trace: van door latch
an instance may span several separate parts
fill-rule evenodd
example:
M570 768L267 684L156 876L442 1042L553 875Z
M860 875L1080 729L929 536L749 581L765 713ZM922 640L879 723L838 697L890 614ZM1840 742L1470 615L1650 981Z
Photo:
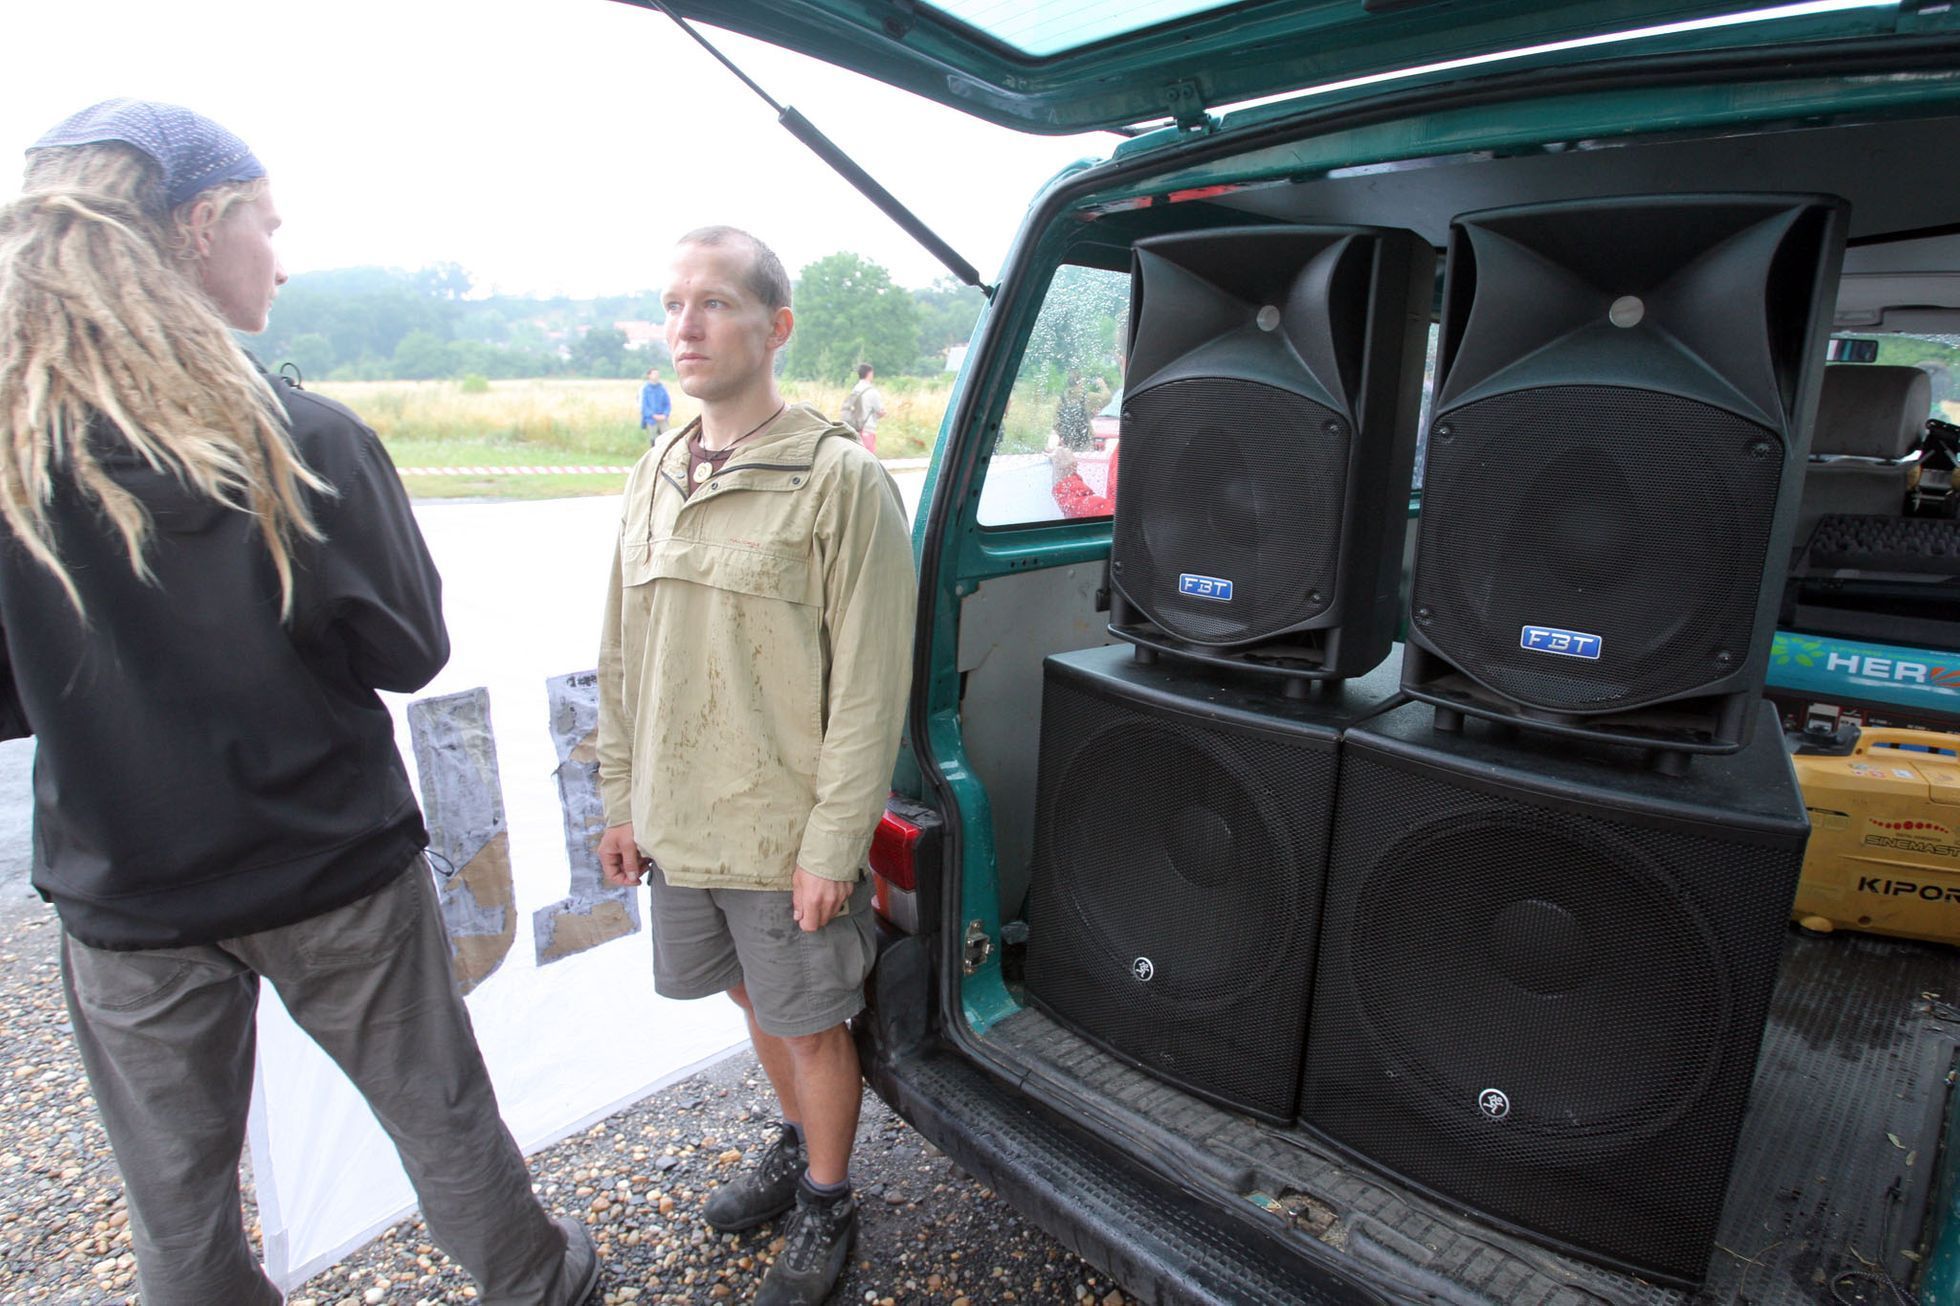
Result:
M963 971L967 976L976 973L992 954L993 942L980 920L976 919L967 924L963 940Z

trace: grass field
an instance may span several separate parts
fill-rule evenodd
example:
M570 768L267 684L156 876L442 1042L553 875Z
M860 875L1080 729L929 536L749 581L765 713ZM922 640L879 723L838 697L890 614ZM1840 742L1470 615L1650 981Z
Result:
M493 381L472 393L459 381L317 383L312 388L349 406L377 431L399 468L601 466L629 466L647 447L637 424L639 380L537 380ZM924 457L935 443L951 387L951 378L901 378L881 384L888 410L879 428L879 454L886 458ZM413 497L547 498L618 492L619 474L420 476L403 477ZM840 410L847 387L785 381L784 397L834 415ZM676 425L693 419L699 407L670 382Z
M352 407L382 436L398 468L543 467L558 465L629 466L646 448L637 426L638 380L543 380L490 381L487 390L469 394L457 381L317 383L314 388ZM554 498L617 493L623 482L620 473L404 476L410 494L417 498ZM900 379L885 387L888 411L879 433L879 454L889 458L921 457L931 452L950 393L951 378ZM1002 421L1001 451L1016 452L1042 449L1052 423L1054 395L1018 385ZM787 381L784 395L833 415L840 410L847 387ZM698 406L670 384L677 423L692 419ZM1960 422L1960 401L1938 405L1948 420Z

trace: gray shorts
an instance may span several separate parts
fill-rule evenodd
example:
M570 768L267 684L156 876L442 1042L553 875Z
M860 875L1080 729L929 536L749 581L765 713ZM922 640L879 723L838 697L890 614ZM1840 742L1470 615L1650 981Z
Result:
M875 957L869 877L856 885L845 909L821 930L807 933L794 922L790 891L669 887L657 868L649 875L656 992L671 999L695 999L745 985L758 1027L776 1038L814 1034L845 1022L864 1007L863 987Z

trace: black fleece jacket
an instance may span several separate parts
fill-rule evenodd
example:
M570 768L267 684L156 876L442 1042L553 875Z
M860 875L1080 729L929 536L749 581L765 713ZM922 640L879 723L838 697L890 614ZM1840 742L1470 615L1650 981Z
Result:
M427 684L449 657L438 578L391 462L375 435L342 405L274 380L300 457L337 492L309 497L325 541L296 546L294 616L282 623L278 577L252 516L203 497L144 464L111 429L99 442L104 469L148 507L155 529L146 557L154 580L133 575L117 533L69 482L57 485L52 509L57 547L85 601L80 620L57 583L12 537L0 536L0 736L36 735L33 883L82 943L115 950L200 944L297 922L355 901L395 879L427 840L377 689L408 692Z

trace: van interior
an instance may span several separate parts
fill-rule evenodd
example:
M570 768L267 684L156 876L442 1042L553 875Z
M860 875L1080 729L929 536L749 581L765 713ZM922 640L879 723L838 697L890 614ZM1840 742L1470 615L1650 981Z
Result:
M1045 658L1117 643L1108 630L1107 517L1066 518L1050 504L1046 414L1015 423L1033 405L1029 362L974 469L978 549L1002 560L963 588L957 628L960 744L986 804L961 816L992 834L1004 1005L969 1009L967 1039L992 1067L1206 1194L1248 1200L1278 1217L1295 1239L1369 1266L1410 1296L1464 1303L1722 1302L1807 1303L1831 1299L1841 1272L1882 1270L1907 1283L1942 1227L1937 1184L1953 1138L1960 1027L1960 953L1953 945L1846 932L1816 938L1789 927L1706 1279L1672 1283L1535 1236L1332 1143L1309 1127L1257 1118L1178 1087L1028 1001L1023 963L1044 922L1032 913ZM1396 120L1302 135L1280 129L1170 174L1120 166L1146 159L1146 141L1118 150L1108 186L1078 195L1043 238L1052 275L1041 317L1122 316L1136 241L1165 234L1266 223L1371 225L1414 229L1438 251L1438 304L1450 225L1459 215L1498 207L1609 196L1730 192L1818 193L1848 200L1851 222L1831 334L1876 343L1826 367L1778 626L1960 654L1960 528L1946 503L1960 412L1960 190L1948 174L1960 150L1960 118L1887 105L1875 82L1868 111L1808 102L1803 84L1735 87L1736 126L1629 128L1611 90L1573 96L1505 131L1486 113L1429 119L1417 152ZM1207 671L1236 694L1273 694L1256 672ZM1786 108L1766 127L1763 106L1780 97ZM1091 449L1078 466L1104 476Z

